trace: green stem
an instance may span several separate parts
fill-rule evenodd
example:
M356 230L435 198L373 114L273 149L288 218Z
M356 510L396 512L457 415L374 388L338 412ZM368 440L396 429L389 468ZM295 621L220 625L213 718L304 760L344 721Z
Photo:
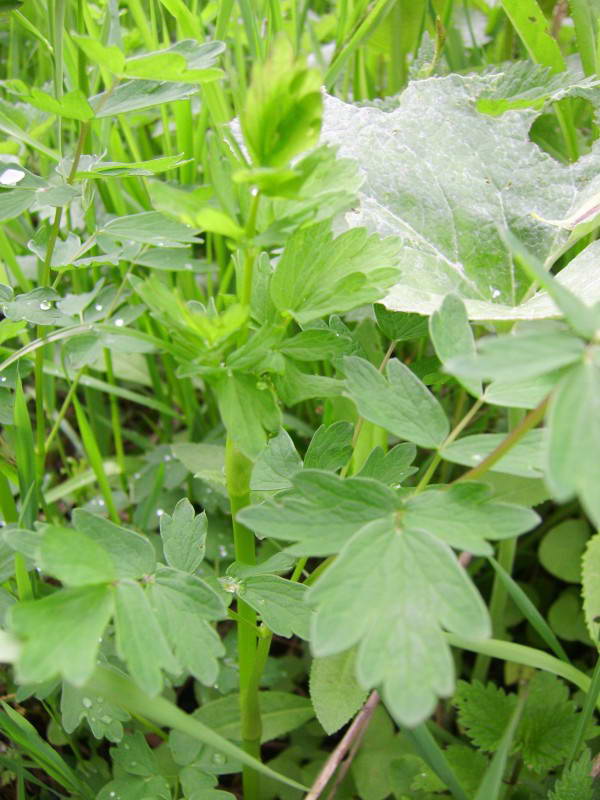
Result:
M248 755L260 760L260 744L262 728L257 684L252 678L254 672L257 647L256 626L256 612L239 597L237 603L237 612L240 618L237 627L241 726L243 748ZM228 435L226 445L226 480L231 509L236 560L241 563L251 565L256 563L254 534L235 519L240 510L250 504L250 481L252 462L236 448L232 438ZM259 800L259 774L249 766L244 766L243 771L244 800Z

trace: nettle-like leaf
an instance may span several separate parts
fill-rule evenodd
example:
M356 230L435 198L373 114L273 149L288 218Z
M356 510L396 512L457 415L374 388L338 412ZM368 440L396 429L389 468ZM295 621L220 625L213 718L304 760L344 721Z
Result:
M555 783L553 789L548 796L550 800L593 800L594 794L594 779L592 773L592 762L589 750L586 749L577 761L573 762L569 766Z
M569 699L569 691L566 685L553 674L539 672L529 683L524 711L516 731L513 749L521 754L526 766L537 772L545 773L562 763L569 753L579 718L574 702ZM493 752L499 747L506 724L513 714L517 701L517 697L492 684L485 686L476 681L471 684L460 682L454 701L459 710L459 722L473 742L482 750Z
M399 235L403 243L401 278L383 302L389 309L430 314L438 307L446 294L452 292L463 298L471 320L529 319L559 316L559 312L546 291L525 299L532 281L516 263L502 233L510 230L543 258L565 240L565 235L538 219L562 219L576 200L577 190L596 174L596 152L574 165L560 165L529 140L529 130L536 112L524 111L492 117L477 111L477 102L498 84L498 76L451 76L412 82L393 111L352 106L330 96L326 100L322 140L339 147L340 156L354 158L364 178L359 211L348 215L348 222L385 235ZM589 306L600 298L600 284L584 252L563 270L559 280L573 288Z

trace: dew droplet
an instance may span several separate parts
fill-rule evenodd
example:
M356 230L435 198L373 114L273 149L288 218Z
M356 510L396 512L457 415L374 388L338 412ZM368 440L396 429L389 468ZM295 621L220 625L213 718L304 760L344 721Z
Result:
M141 479L140 478L142 473L136 472L133 476L135 480Z
M50 310L51 308L51 303L47 301L41 301L39 305L40 310L45 311Z
M218 549L219 557L221 558L225 558L228 556L228 552L227 548L223 545L220 545Z
M103 308L102 304L95 304L94 309L99 312L103 310Z
M104 507L105 505L105 501L101 498L97 500L97 502L100 507Z
M25 176L25 174L22 170L12 169L8 168L0 177L0 184L4 186L13 186L20 182Z
M116 327L123 327L125 324L124 320L121 318L117 318L114 323Z
M472 456L472 460L476 462L480 462L482 459L482 455L480 454L473 454Z
M172 456L168 454L166 454L163 459L165 463L166 462L170 462L172 460Z
M160 517L166 512L162 509L160 508L156 510L156 516L159 517Z
M1 376L0 378L0 382L4 383L5 382L7 381L7 377L5 376Z
M88 697L83 697L82 702L83 706L88 709L92 707L92 700Z
M191 271L193 270L193 264L189 263L187 263L184 265L186 270Z
M501 294L501 292L498 288L492 287L491 291L491 295L493 299L494 299L498 298Z
M215 753L212 757L212 761L214 764L221 765L226 763L226 759L225 756L220 753Z
M103 715L100 719L102 723L108 724L112 722L112 718L111 717L107 715Z

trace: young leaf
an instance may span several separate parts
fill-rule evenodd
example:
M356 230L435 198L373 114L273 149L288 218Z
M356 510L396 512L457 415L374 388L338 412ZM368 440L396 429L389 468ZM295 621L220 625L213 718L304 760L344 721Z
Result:
M316 70L307 68L303 59L296 59L292 45L284 36L277 39L270 57L263 63L257 62L252 72L252 79L240 121L245 142L255 164L264 167L285 167L293 157L315 145L318 140L321 124L323 102L321 94L321 77Z
M105 738L112 742L119 742L123 736L123 729L122 722L129 720L129 715L121 709L101 697L87 693L84 688L74 686L67 682L63 682L61 694L61 721L66 732L70 734L74 732L82 720L86 720L95 738L100 739Z
M182 243L196 243L198 239L193 229L154 211L149 211L126 216L118 217L105 223L100 232L119 241L131 241L160 246L176 246Z
M291 487L291 479L298 470L302 468L302 460L297 452L292 440L285 430L281 429L277 436L270 439L266 447L258 457L253 468L250 485L251 490L258 491L276 491Z
M106 585L95 585L58 591L42 599L15 604L9 611L10 629L24 642L16 667L18 680L22 683L39 683L60 676L77 686L83 686L95 668L100 640L112 615L114 603L113 590Z
M477 638L489 636L489 623L484 603L447 546L426 532L397 526L391 516L366 525L349 540L336 560L310 589L309 601L316 609L311 636L312 649L317 656L333 655L358 643L356 674L363 687L382 686L387 707L400 724L412 727L427 719L439 696L448 696L453 690L454 672L450 652L442 634L442 627ZM418 658L419 670L413 668Z
M367 477L381 482L389 486L395 487L402 483L406 478L417 471L416 467L410 466L416 457L416 447L411 443L404 443L396 445L385 454L381 447L375 447L366 460L357 477Z
M328 426L322 425L315 432L310 442L304 457L304 466L308 469L315 469L326 470L335 472L346 464L352 456L352 446L353 426L347 421L337 421Z
M205 511L196 516L193 507L187 498L183 498L176 505L172 516L165 513L160 517L160 529L165 557L170 566L185 572L194 573L203 561L205 550L205 543L207 531L207 520Z
M449 432L449 425L444 412L438 401L427 389L412 371L398 360L392 358L387 367L387 379L366 360L355 357L346 357L344 361L347 391L356 404L360 415L397 436L424 447L436 448L441 445Z
M355 673L356 651L352 647L346 651L322 658L313 658L310 675L310 695L317 718L328 735L335 733L340 728L358 711L366 699L368 693L356 681Z
M394 238L381 239L375 235L369 236L365 228L354 228L334 238L331 229L331 221L327 220L299 229L288 240L283 254L277 265L271 281L271 297L278 310L292 316L302 325L330 313L340 313L380 299L398 276L399 240Z
M456 357L471 357L475 355L475 343L473 333L468 320L468 316L463 302L458 296L451 294L445 297L440 307L431 316L429 322L429 331L431 339L438 357L443 364ZM476 397L480 397L482 392L481 381L465 379L464 384L466 389Z

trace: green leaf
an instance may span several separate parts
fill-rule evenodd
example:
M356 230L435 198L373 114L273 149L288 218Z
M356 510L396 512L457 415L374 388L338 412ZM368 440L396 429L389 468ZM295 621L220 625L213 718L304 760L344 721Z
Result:
M147 176L174 169L186 163L181 154L170 156L163 156L141 161L127 162L97 161L85 169L79 170L76 174L76 179L98 179L110 177L140 175Z
M59 580L65 585L73 587L112 582L117 576L115 567L109 555L101 545L80 531L49 524L44 530L40 548L40 563L43 570Z
M97 118L106 118L133 111L137 111L189 98L197 92L197 87L189 84L173 83L160 81L131 80L120 84L115 88L98 95L90 99L90 104L94 108Z
M551 605L548 611L548 619L551 626L556 635L565 641L572 642L580 642L588 646L592 644L588 631L580 594L577 588L569 587L561 592Z
M304 466L308 469L314 469L327 470L335 472L346 464L352 456L352 438L354 429L351 423L344 421L339 421L327 426L321 425L314 434L310 442L304 457Z
M567 96L587 90L591 87L591 81L587 79L578 79L570 72L553 73L549 67L527 61L509 62L498 69L496 83L480 94L476 104L477 110L492 115L504 114L507 110L532 108L540 111L550 103L556 102Z
M600 526L600 494L597 490L600 480L600 460L596 457L600 447L600 348L594 347L587 351L584 362L572 368L563 378L551 397L546 420L548 429L546 460L546 480L555 498L563 502L577 493L586 511L596 526Z
M499 461L494 464L493 471L527 478L538 478L543 476L543 452L544 434L542 430L534 429L523 436ZM441 452L444 459L451 462L471 467L475 467L480 463L503 442L507 434L475 434L460 438L443 448Z
M216 41L201 43L192 39L182 39L166 49L131 57L126 60L124 68L125 75L146 80L155 80L185 83L202 83L218 79L222 75L222 71L213 67L217 58L225 49L224 43Z
M330 656L313 659L310 674L310 696L317 718L328 735L333 734L349 721L360 708L366 699L368 693L358 683L355 676L356 650L351 649Z
M588 542L586 550L583 556L581 571L583 604L586 625L592 640L597 646L600 638L600 534L595 534Z
M356 404L360 415L366 419L384 428L394 435L428 448L438 448L449 434L449 424L441 405L412 371L398 360L393 359L388 363L386 373L387 379L366 360L355 357L346 357L344 361L347 391Z
M214 381L213 385L223 423L236 446L242 453L252 460L259 455L266 443L266 430L272 431L280 428L280 413L272 393L267 386L260 383L254 376L236 372Z
M118 798L122 800L147 800L151 798L155 800L171 800L171 793L168 781L163 776L155 775L142 778L140 777L128 776L115 779L106 784L97 795L97 800L114 800Z
M123 729L122 722L129 720L129 715L121 709L99 696L89 693L83 688L74 686L64 681L61 694L61 713L62 725L66 732L70 734L74 732L82 720L86 720L93 734L96 739L107 739L112 742L119 742L123 736Z
M330 472L315 470L303 470L295 475L292 480L293 488L274 497L261 504L244 508L237 515L238 521L261 536L301 542L291 549L296 555L328 555L339 551L349 537L367 523L394 511L398 505L395 493L386 486L370 479L360 478L341 479Z
M375 304L374 309L378 325L385 335L392 341L408 341L420 338L427 335L428 331L428 322L427 317L416 313L400 312L389 310L382 304Z
M541 541L538 552L540 562L548 572L566 582L577 583L581 582L582 559L590 533L589 525L582 519L570 519L562 522L548 530Z
M351 214L350 225L365 225L369 230L403 237L402 274L383 302L391 310L432 314L450 291L463 298L470 319L490 320L556 317L556 307L544 291L524 302L532 280L515 261L502 233L510 229L527 243L529 248L543 258L565 238L533 218L532 211L545 219L561 219L570 208L577 183L585 187L594 176L583 162L575 166L552 161L528 137L533 115L529 110L493 117L477 112L475 100L498 82L498 76L450 76L410 83L392 111L360 107L327 96L322 141L339 147L340 156L354 158L364 176L358 212ZM586 269L579 295L589 305L599 299L594 270Z
M294 317L300 325L328 314L345 312L361 305L379 300L398 275L399 240L390 238L384 239L368 234L364 228L354 228L334 238L331 229L331 221L327 220L299 229L289 238L271 280L271 297L277 309Z
M9 614L11 630L24 642L16 667L17 679L22 683L39 683L60 676L77 686L82 686L94 670L101 638L113 612L113 591L109 586L98 585L62 590L38 600L18 603L11 607Z
M182 667L205 685L213 686L218 676L219 667L218 660L225 652L224 647L217 633L206 620L215 617L207 608L204 602L181 591L174 587L158 581L150 586L151 604L164 634ZM225 610L224 604L220 603L219 617L224 616Z
M290 639L294 634L305 640L309 640L309 633L311 613L309 607L304 604L307 586L273 575L258 575L244 578L237 592L240 597L257 612L261 615L265 625L277 635Z
M81 509L74 509L72 516L73 523L76 529L80 531L100 545L111 556L118 578L140 578L155 571L156 560L154 549L147 538L126 528L116 525L102 517Z
M448 696L453 690L454 672L450 654L440 627L482 638L489 635L489 623L484 603L447 546L424 531L397 527L393 517L389 516L366 525L347 542L338 557L310 590L309 601L316 609L311 638L313 652L318 656L333 655L358 643L357 674L359 683L366 688L381 685L387 707L400 724L414 727L427 718L440 696Z
M548 22L541 8L535 0L502 0L502 6L523 42L531 59L537 63L549 67L555 72L559 72L565 69L565 64L561 51L555 38L551 35Z
M131 582L117 584L115 595L115 622L117 650L121 658L125 661L133 679L140 688L151 696L157 695L162 687L162 669L178 675L180 668L171 651L153 612L146 593L139 584Z
M342 355L348 355L354 348L354 344L350 336L343 336L336 332L329 329L309 328L284 341L279 349L286 355L296 360L302 361L331 360Z
M439 309L432 314L429 321L429 333L436 352L443 365L450 360L457 357L471 357L475 355L475 342L463 301L458 296L451 294L445 297ZM480 397L482 393L482 387L480 381L467 379L464 383L466 389L476 397Z
M594 780L592 774L592 764L589 751L585 750L577 761L573 763L564 771L559 779L555 783L553 789L548 796L549 800L593 800L593 794Z
M267 167L285 167L293 157L314 146L318 140L321 124L323 102L321 92L321 77L316 70L307 68L303 59L296 59L291 42L282 36L276 40L271 54L264 63L256 62L252 72L252 77L245 104L240 120L245 142L255 164Z
M94 112L85 95L78 88L66 93L59 99L40 90L32 87L28 87L19 80L14 87L21 96L24 101L43 111L62 117L86 122L94 118Z
M529 768L537 772L545 773L563 763L569 754L577 727L578 719L575 703L569 699L569 691L563 682L556 677L547 673L538 672L529 684L529 690L523 715L517 731L516 742L525 763Z
M503 689L492 683L485 685L478 681L470 683L459 681L453 701L458 709L458 718L460 725L467 733L472 742L480 749L487 752L493 752L498 748L505 730L514 712L517 700L516 695L512 694L507 695Z
M174 457L180 461L194 476L202 479L214 485L225 487L225 450L224 446L204 443L183 443L171 445Z
M456 484L444 490L430 490L409 498L402 516L403 524L410 529L424 530L458 549L463 549L479 555L490 555L492 550L485 540L513 538L535 527L539 521L538 515L532 510L515 505L490 500L488 488L478 483Z
M584 343L567 331L547 329L532 326L519 334L496 337L485 337L477 342L477 355L473 357L458 357L449 361L445 366L449 372L463 378L481 378L491 380L517 381L521 379L530 379L572 364L580 360L584 352Z
M160 529L165 557L169 566L191 573L195 573L204 558L207 529L207 520L205 511L196 516L190 501L186 498L182 498L176 505L172 516L165 513L160 517Z
M514 711L504 732L498 748L482 778L475 795L475 800L498 800L502 795L504 787L503 782L517 727L523 714L524 698L519 698Z
M258 491L275 491L291 487L291 479L302 467L302 461L296 449L292 440L285 430L281 429L277 436L270 439L265 449L260 453L253 467L250 485L251 490Z
M193 229L154 211L149 211L115 218L104 224L100 232L120 241L131 241L165 247L176 246L180 243L194 243L198 241Z
M290 359L285 359L283 375L273 375L277 392L282 402L289 406L298 404L308 399L315 398L334 397L342 394L344 385L342 381L337 379L302 371L297 367L295 362Z
M417 471L416 467L410 466L416 457L416 447L411 443L402 443L394 447L385 454L381 446L373 449L357 476L371 478L393 487L400 485L406 478Z
M155 572L153 587L160 586L162 592L170 596L174 606L179 606L183 609L209 620L216 620L222 618L227 613L223 595L219 593L210 585L201 578L169 567L161 567Z

